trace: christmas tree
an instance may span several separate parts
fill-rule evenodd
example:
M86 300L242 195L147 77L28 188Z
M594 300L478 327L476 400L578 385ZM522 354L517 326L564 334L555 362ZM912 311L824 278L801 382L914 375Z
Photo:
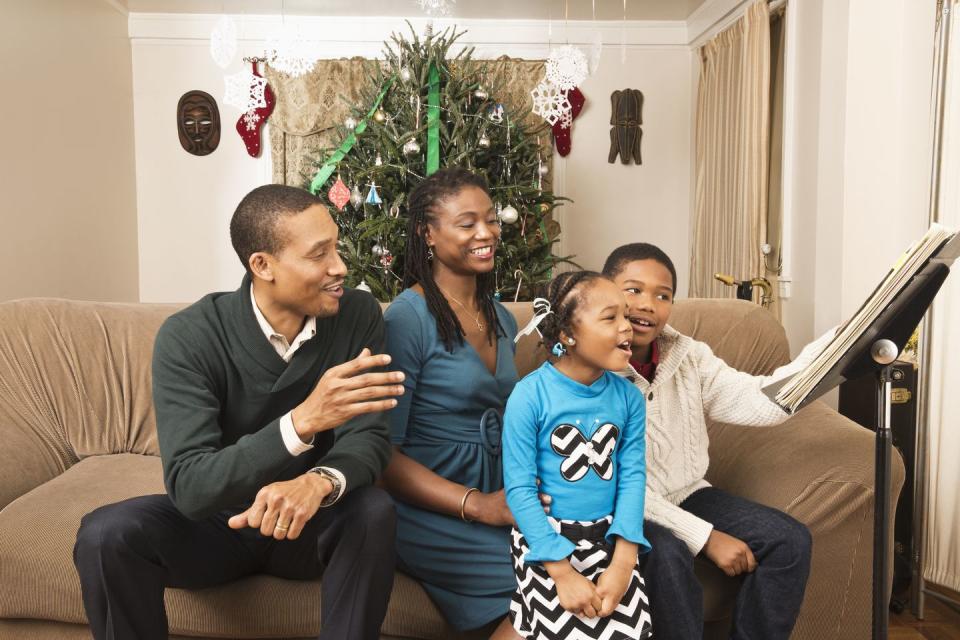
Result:
M526 124L527 105L506 105L495 100L499 87L486 85L485 62L472 60L472 47L451 55L451 48L462 34L451 29L419 38L412 28L409 40L394 34L385 46L383 62L370 65L372 82L339 130L340 145L323 151L309 188L328 204L340 227L340 250L349 270L347 286L367 286L380 301L390 301L401 291L407 220L405 198L419 182L442 166L462 166L485 176L503 228L496 264L497 293L505 299L529 300L559 262L569 261L551 253L560 231L551 213L563 198L554 196L545 182L548 150L540 147L540 140L550 141L549 127Z

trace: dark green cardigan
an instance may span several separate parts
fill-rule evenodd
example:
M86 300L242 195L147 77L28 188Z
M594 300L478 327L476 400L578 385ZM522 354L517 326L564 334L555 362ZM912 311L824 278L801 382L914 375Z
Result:
M371 484L386 466L391 453L386 416L382 413L361 415L334 429L317 435L314 449L295 457L286 450L279 428L279 418L302 402L328 368L355 358L365 346L375 353L383 352L383 320L378 302L365 292L346 289L336 316L317 319L317 334L301 346L288 364L279 356L264 335L252 310L249 274L236 292L210 294L167 319L158 332L153 355L153 394L166 490L180 512L196 520L226 509L246 507L266 484L295 477L318 465L333 467L345 474L347 491Z

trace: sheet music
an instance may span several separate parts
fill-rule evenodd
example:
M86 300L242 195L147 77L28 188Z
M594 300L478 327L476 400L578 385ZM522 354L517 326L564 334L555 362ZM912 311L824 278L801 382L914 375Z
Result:
M782 384L773 383L765 386L763 391L789 413L793 413L827 374L847 352L895 297L930 259L936 253L935 259L950 262L960 255L960 236L955 231L934 223L923 237L905 251L873 292L850 319L839 328L835 336L806 368Z

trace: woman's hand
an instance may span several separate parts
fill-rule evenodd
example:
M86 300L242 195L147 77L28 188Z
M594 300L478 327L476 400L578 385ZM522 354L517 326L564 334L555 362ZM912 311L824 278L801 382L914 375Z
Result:
M464 513L469 520L492 526L514 526L515 522L512 514L506 502L505 489L491 493L473 492L467 497L464 507Z
M579 616L583 616L591 618L596 617L601 608L601 599L596 585L575 570L567 559L559 561L543 562L544 566L554 581L560 603L564 610Z

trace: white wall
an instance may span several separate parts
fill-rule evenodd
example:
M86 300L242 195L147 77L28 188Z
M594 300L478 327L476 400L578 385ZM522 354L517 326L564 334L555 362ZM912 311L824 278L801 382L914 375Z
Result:
M643 240L660 244L675 260L682 294L687 286L689 261L691 58L684 22L633 22L626 29L627 59L621 63L621 24L574 25L567 33L560 24L552 25L552 41L590 42L598 29L606 42L599 71L583 83L586 106L574 124L571 154L566 158L555 157L555 191L576 200L558 210L563 230L560 252L576 254L582 266L599 269L608 252L623 242ZM175 108L180 95L193 88L206 91L221 101L224 73L212 63L207 51L209 34L216 16L131 14L140 248L140 296L143 301L192 301L210 291L235 288L243 271L229 244L228 223L234 207L249 189L270 181L270 158L250 159L233 127L239 112L220 104L223 126L220 147L208 157L193 157L180 148L175 127ZM323 57L378 56L390 32L407 30L401 19L326 19L298 17L304 29L324 41ZM548 51L548 23L533 21L475 21L457 23L470 31L460 41L477 47L476 58L504 55L543 59ZM607 164L611 91L630 87L644 91L643 166ZM247 16L240 21L241 53L256 54L279 17ZM238 61L227 72L241 69Z
M4 149L0 157L0 181L3 197L0 207L0 251L7 266L0 282L0 300L40 296L109 301L136 301L138 296L134 156L130 48L125 14L103 0L0 0L0 58L5 59L3 97L0 101L0 119L4 124Z
M793 154L792 241L786 260L794 295L783 304L784 322L793 351L854 312L900 254L926 227L930 158L929 106L935 0L794 0L788 6L794 22L797 87L791 107L796 128L795 145L786 151Z

